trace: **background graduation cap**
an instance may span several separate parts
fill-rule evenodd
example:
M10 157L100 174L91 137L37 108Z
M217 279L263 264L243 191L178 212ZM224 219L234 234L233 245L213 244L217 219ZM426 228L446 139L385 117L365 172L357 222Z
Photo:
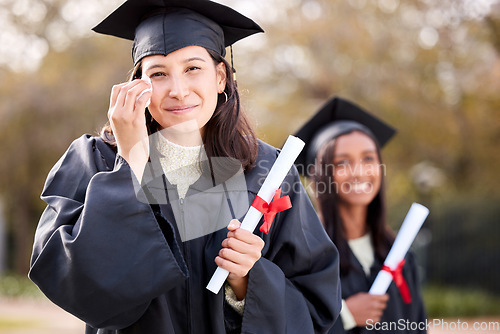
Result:
M241 39L264 30L252 20L247 17L224 5L207 0L128 0L92 29L99 33L106 34L134 41L133 54L134 65L138 63L142 58L149 55L160 54L166 55L184 47L194 45L205 47L225 57L225 47L229 46Z
M335 97L327 102L306 124L302 126L295 135L301 139L306 143L304 148L296 161L296 165L303 167L298 169L303 174L307 172L307 167L313 164L317 154L321 147L329 141L343 134L346 134L356 130L366 133L376 140L382 148L396 132L396 130L376 117L370 114L355 104L339 97Z

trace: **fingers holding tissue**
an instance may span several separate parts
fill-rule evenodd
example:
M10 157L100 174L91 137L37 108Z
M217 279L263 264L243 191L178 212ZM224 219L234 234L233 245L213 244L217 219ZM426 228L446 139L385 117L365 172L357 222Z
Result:
M150 88L148 88L142 91L137 98L137 100L141 99L141 97L145 94L149 92L152 93L152 85L151 78L144 74L143 74L141 78L141 80L145 81L149 84ZM149 107L149 106L151 102L151 95L146 102L145 108Z

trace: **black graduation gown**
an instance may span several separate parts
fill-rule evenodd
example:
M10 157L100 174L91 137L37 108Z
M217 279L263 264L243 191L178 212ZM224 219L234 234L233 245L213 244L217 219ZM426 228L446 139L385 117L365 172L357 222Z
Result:
M205 236L182 242L175 224L170 204L152 205L137 199L129 165L99 138L85 135L75 141L50 172L41 197L48 205L41 217L36 231L29 276L53 302L87 323L87 333L140 333L155 334L172 333L189 334L238 332L247 333L327 333L341 310L337 250L326 234L301 184L294 166L283 183L284 194L290 196L293 207L277 215L268 235L255 231L266 242L261 257L250 271L243 317L238 316L225 302L223 289L216 295L205 288L216 267L214 260L227 233L225 228ZM257 167L245 174L249 203L253 201L263 180L276 158L278 150L260 141Z
M347 331L344 330L341 317L339 317L329 334L341 334L345 333L352 334L387 333L426 333L426 315L423 302L421 297L417 266L415 259L411 252L408 252L405 258L406 262L403 268L403 275L408 285L412 300L409 304L404 303L400 293L394 282L391 283L387 292L389 296L387 306L379 323L370 322L367 327L356 327ZM347 275L341 275L342 298L345 299L359 292L368 292L383 264L380 260L376 259L370 270L370 277L366 276L361 265L350 249L350 260L353 267Z

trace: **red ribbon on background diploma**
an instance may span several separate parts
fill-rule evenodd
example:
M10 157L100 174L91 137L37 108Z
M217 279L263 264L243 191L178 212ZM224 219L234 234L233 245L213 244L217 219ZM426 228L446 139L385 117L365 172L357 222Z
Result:
M280 197L281 195L281 189L277 189L273 198L270 204L257 195L251 206L256 209L264 215L264 222L261 226L259 230L264 233L268 234L269 230L274 219L277 213L288 209L292 207L292 205L289 196Z
M405 263L405 259L404 259L402 260L401 260L397 267L393 270L389 267L385 265L383 266L381 270L385 271L391 274L395 283L399 290L403 300L408 305L411 301L411 295L409 290L408 285L402 274L403 267Z

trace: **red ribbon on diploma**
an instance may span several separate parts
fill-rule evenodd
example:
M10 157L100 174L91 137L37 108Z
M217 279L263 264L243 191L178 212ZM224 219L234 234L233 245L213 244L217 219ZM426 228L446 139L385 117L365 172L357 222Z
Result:
M264 215L264 222L261 226L259 230L267 234L268 234L269 230L274 219L277 213L288 209L292 207L292 205L289 196L280 197L281 195L281 189L277 189L275 194L270 204L257 195L251 206L256 209Z
M405 259L403 259L393 271L389 266L383 265L382 270L387 272L391 274L395 283L399 290L403 300L408 305L411 301L411 295L409 290L408 285L402 274L403 267L405 263Z

